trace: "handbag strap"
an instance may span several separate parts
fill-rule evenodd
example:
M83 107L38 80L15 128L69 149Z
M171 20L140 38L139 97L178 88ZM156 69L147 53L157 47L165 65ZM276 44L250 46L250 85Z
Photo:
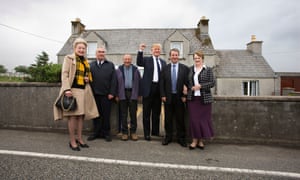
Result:
M75 98L72 98L72 100L68 108L65 109L63 105L63 99L65 98L61 98L61 102L62 110L65 111L70 111L70 110L74 103ZM63 96L65 96L64 94Z

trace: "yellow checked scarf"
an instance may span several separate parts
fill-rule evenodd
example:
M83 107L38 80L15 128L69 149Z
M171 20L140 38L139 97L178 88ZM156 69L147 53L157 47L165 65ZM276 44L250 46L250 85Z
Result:
M76 56L76 73L75 75L77 80L77 84L79 85L83 85L85 84L84 79L85 76L88 76L89 77L89 81L92 82L92 75L90 71L90 67L88 62L87 59L85 59L81 60L79 56Z

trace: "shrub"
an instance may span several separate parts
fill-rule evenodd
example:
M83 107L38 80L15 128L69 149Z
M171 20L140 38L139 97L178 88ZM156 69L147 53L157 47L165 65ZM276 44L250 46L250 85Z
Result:
M29 78L28 76L26 79L26 81L31 82L60 82L61 80L61 71L62 65L60 64L56 64L48 63L49 59L48 55L46 52L42 52L42 54L37 56L36 60L36 64L31 64L31 65L28 69Z

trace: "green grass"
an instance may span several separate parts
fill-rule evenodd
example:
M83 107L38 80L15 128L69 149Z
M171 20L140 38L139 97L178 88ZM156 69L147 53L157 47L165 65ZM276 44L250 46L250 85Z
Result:
M0 76L0 82L25 82L23 77L19 77L5 76Z

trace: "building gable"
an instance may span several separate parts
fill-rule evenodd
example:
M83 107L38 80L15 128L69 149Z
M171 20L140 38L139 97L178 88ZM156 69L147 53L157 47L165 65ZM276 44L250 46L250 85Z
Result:
M188 57L190 46L189 42L190 42L179 30L175 30L165 41L163 45L164 47L164 49L168 49L175 48L179 49L180 53L180 58L184 60L187 56Z
M97 42L98 46L99 47L103 46L105 47L107 43L100 35L93 31L91 31L83 38L88 42Z

